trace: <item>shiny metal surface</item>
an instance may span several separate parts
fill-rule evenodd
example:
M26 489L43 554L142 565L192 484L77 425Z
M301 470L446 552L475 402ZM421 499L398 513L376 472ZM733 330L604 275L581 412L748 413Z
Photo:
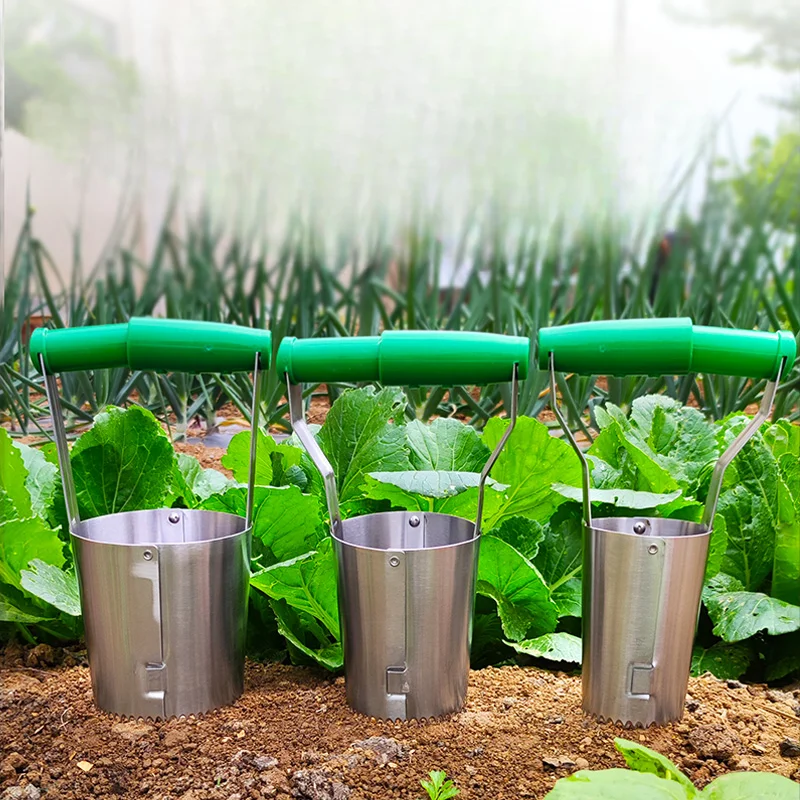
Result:
M345 662L347 701L356 711L379 718L402 719L439 717L462 709L466 697L479 540L473 522L447 515L418 512L388 512L344 520L334 539L338 565L339 609Z
M248 531L243 517L215 512L180 509L159 509L102 516L73 525L71 537L77 566L86 639L95 703L103 710L124 716L165 718L203 712L233 702L243 691L244 651L249 580Z
M662 724L682 718L695 630L711 531L700 525L674 520L641 517L596 519L584 531L583 594L583 709L602 718L630 725ZM644 523L645 534L634 533L636 523Z

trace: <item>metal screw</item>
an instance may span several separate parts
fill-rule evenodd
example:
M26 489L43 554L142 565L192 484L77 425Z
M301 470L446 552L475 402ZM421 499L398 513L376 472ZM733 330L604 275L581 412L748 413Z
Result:
M648 549L648 552L652 555L658 553L658 547L656 544L652 544Z
M392 567L398 567L400 563L400 559L396 556L392 556L391 558L390 556L389 562Z
M176 512L174 512L169 515L168 519L170 523L177 524L180 520L180 514Z
M646 523L641 521L636 521L633 526L633 532L638 535L641 535L645 533L647 529Z
M153 555L152 551L146 549L143 553L143 557L145 561L150 561L153 559Z
M415 527L419 526L421 519L417 516L415 515L409 518L409 524L411 527Z

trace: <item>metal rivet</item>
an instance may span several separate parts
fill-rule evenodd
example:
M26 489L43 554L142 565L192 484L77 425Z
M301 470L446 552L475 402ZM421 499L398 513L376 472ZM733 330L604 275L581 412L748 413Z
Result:
M657 545L653 544L648 548L648 552L652 555L657 554L659 549Z
M417 516L415 515L409 518L409 524L411 527L415 527L419 526L421 519Z
M174 512L170 514L168 518L169 522L175 524L179 522L181 517L179 513Z
M645 533L647 529L646 523L641 521L637 521L633 526L633 532L638 535L641 535Z
M400 559L396 556L392 556L389 560L389 564L393 567L397 567L400 563Z
M148 550L143 551L143 556L144 560L149 561L153 559L153 555L152 551Z

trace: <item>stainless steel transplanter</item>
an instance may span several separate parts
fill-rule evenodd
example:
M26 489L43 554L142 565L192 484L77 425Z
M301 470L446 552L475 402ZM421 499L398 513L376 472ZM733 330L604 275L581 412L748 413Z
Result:
M241 332L230 333L212 324L165 320L144 320L148 334L158 334L164 345L153 345L144 362L135 359L137 369L152 363L162 369L166 365L157 355L181 368L188 353L175 355L172 345L176 338L189 346L188 354L199 349L204 365L231 363L222 345L233 336L236 349L248 350L233 367L242 369L245 357L253 366L255 387L252 411L253 432L245 518L233 514L195 509L171 508L114 513L85 520L81 519L56 379L47 362L75 367L68 346L71 333L89 342L83 358L88 369L96 362L109 363L97 355L108 325L87 329L48 331L34 343L51 410L79 588L94 697L99 709L126 717L166 718L204 712L233 702L243 691L245 642L250 571L250 544L262 372L261 346L269 359L269 333L260 332L253 342L241 341ZM124 365L130 356L130 347L117 353L115 363ZM136 330L123 333L139 344ZM65 355L58 353L63 343Z
M540 365L545 358L549 367L552 408L568 440L580 460L582 470L583 536L583 655L582 674L584 710L604 719L635 726L662 724L682 718L694 638L714 516L726 468L769 416L783 371L794 358L794 342L777 334L752 334L760 345L778 344L766 358L763 374L769 376L758 413L727 448L714 466L701 523L644 516L593 518L589 461L570 431L557 402L556 372L561 340L568 341L569 329L581 325L550 329L552 338L540 334ZM634 320L617 324L608 336L612 342L618 341L622 363L627 358L624 333L637 334L637 324L658 334L658 325L671 320ZM602 374L604 364L615 361L604 344L598 345L596 374ZM616 373L642 374L646 364L637 365L633 354L633 366L618 364ZM584 330L576 332L576 342L591 331ZM572 362L567 357L561 369L568 370ZM606 341L601 330L596 335L600 342Z
M292 427L323 477L337 565L339 616L344 653L347 698L351 708L370 716L388 719L434 718L460 710L466 699L477 565L484 492L489 473L516 424L520 364L527 368L528 339L489 336L496 344L514 348L490 368L495 383L503 379L497 372L507 365L512 399L509 424L479 476L476 522L445 514L417 511L374 513L347 519L341 518L334 470L309 429L304 416L301 386L285 368ZM418 360L403 352L406 371L391 373L398 383L415 384L427 361L436 360L440 332L425 332L426 350ZM463 353L462 364L451 368L463 383L470 374L486 374L470 364L471 346L485 344L485 334L448 334L455 355ZM390 374L388 361L396 356L384 353L358 371L359 378L367 380ZM321 365L308 375L309 383L331 379ZM331 340L331 348L364 347L353 340ZM289 364L289 355L278 351L278 368ZM314 340L307 340L309 348L321 346Z

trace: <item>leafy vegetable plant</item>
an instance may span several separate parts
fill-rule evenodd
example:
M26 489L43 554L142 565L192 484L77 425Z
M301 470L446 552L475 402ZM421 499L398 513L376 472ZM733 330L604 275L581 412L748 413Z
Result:
M431 771L429 774L429 780L423 779L420 782L428 796L429 800L448 800L460 794L460 791L451 780L447 779L446 772L442 771Z
M492 471L486 492L473 639L473 664L479 665L531 658L577 667L580 663L582 529L578 461L571 449L535 419L522 417ZM765 427L739 454L726 474L714 525L692 670L732 679L746 674L774 681L800 671L800 428L783 421ZM327 508L320 476L294 437L280 445L261 431L256 475L249 650L252 656L318 663L333 671L342 667L334 559L328 529ZM315 435L335 470L345 517L390 510L429 510L475 519L479 474L508 423L499 418L490 419L482 433L455 419L405 420L406 397L396 389L344 391ZM714 462L748 418L737 414L711 424L699 412L664 396L647 396L634 400L628 413L610 403L593 410L599 430L589 450L596 515L641 514L699 520ZM180 506L244 514L251 433L235 435L222 462L234 477L201 467L195 458L175 454L160 424L147 409L106 409L74 444L71 457L83 517L141 508ZM0 493L0 636L18 631L31 640L42 636L75 637L80 633L76 582L66 535L60 480L51 453L16 444L2 430L3 484Z
M697 790L688 778L666 757L637 743L617 738L614 745L624 758L629 769L611 769L595 771L582 770L558 781L553 789L545 796L545 800L627 800L632 797L652 800L792 800L797 797L797 785L787 778L775 774L739 772L730 773L714 780L701 791Z

